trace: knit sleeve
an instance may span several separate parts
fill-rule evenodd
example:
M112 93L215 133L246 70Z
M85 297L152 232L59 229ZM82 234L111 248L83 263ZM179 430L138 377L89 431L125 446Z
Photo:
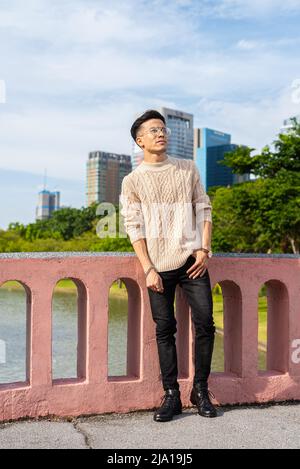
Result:
M202 183L200 174L198 169L194 161L192 161L193 179L193 183L192 202L193 208L196 215L202 221L208 221L212 222L212 205L209 197L206 193L204 187Z
M124 218L124 224L125 230L128 235L130 239L131 243L133 243L139 239L146 238L145 231L145 223L140 200L134 188L132 181L126 175L122 182L120 200L122 207L120 213Z

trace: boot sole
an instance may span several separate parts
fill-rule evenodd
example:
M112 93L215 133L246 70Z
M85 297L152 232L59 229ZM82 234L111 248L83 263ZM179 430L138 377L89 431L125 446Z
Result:
M174 418L172 417L168 419L160 418L156 418L155 416L153 417L154 421L161 422L165 422L170 421ZM180 410L178 410L173 413L173 416L176 415L182 414L182 409Z

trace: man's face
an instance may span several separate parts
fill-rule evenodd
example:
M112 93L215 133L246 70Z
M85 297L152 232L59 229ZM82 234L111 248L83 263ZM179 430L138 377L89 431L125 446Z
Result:
M151 132L152 129L157 128L165 128L166 126L162 120L158 119L150 119L140 126L137 133L136 142L142 149L147 151L151 153L165 153L167 148L168 140L168 136L164 134L161 130L155 133Z

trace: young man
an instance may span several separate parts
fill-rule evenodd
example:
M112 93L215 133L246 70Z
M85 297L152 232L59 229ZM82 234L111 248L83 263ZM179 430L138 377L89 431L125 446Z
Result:
M170 131L166 126L165 118L156 110L148 110L134 122L131 128L131 136L144 152L144 158L141 164L123 179L120 199L122 203L121 213L124 217L124 226L145 273L153 319L156 324L156 338L163 386L165 394L160 407L154 414L154 420L162 422L171 420L174 415L182 413L182 405L179 391L175 334L177 330L174 314L175 285L180 285L185 293L192 312L192 318L195 329L195 374L191 396L191 402L197 406L199 414L205 417L217 417L217 412L211 401L208 386L214 344L215 332L211 286L207 268L208 260L211 256L211 236L212 224L210 199L204 190L198 170L193 160L180 159L170 156L166 152ZM195 225L194 229L190 226L190 222Z

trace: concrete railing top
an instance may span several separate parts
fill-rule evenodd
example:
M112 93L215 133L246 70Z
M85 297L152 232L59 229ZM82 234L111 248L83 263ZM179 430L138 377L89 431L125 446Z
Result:
M24 258L30 258L28 259L36 258L40 259L49 258L53 258L86 257L99 257L114 256L121 257L119 256L127 257L136 256L135 252L118 252L114 251L102 252L81 252L72 251L68 252L32 252L0 253L0 259L9 259L13 258L17 259ZM300 258L300 254L275 254L253 253L213 253L214 257L239 258L267 258L271 259L273 258L290 259L288 258L295 259Z

